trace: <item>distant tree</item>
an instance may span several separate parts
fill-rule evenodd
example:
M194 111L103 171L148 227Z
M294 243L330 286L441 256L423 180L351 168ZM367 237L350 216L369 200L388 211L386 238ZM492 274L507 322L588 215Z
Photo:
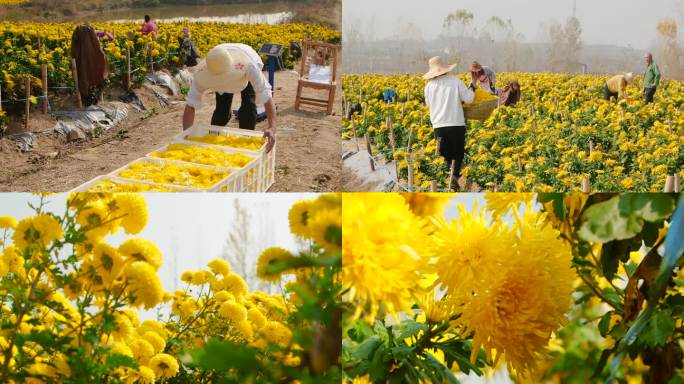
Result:
M259 227L253 223L253 216L249 209L243 206L238 199L235 199L233 205L235 214L232 226L223 248L222 258L229 262L233 271L243 277L251 289L271 293L279 291L277 286L263 282L256 277L256 263L261 252L264 249L272 242L271 229L267 227L267 221L265 217L260 217L261 220L255 220ZM256 210L252 209L254 211L261 212L264 216L268 209L262 209ZM260 208L267 208L267 202L265 206Z
M580 65L579 60L579 52L582 48L581 35L582 31L579 20L575 16L567 18L565 25L557 24L552 24L549 28L550 45L549 54L550 65L552 71L563 71L572 72L578 70Z
M665 77L681 79L684 75L684 71L681 63L684 58L683 50L678 41L678 28L677 23L674 19L668 18L660 21L657 25L658 46L656 54L656 58L659 62L662 73Z
M454 12L449 14L444 20L443 24L443 28L447 36L454 38L453 42L449 48L449 59L458 63L462 62L462 51L464 46L463 41L468 38L472 38L472 36L475 31L472 26L474 19L473 13L464 9L459 9Z

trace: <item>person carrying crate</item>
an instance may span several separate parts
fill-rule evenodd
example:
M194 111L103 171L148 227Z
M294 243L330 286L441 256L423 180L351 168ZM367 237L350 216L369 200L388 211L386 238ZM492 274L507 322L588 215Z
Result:
M424 91L425 102L430 111L430 120L434 129L435 136L440 142L439 146L440 154L444 157L448 164L454 163L454 177L457 181L460 176L460 171L465 153L466 121L462 103L471 104L475 97L474 85L467 87L460 79L448 75L457 65L448 65L438 55L429 60L429 71L423 76L427 81Z
M262 134L267 142L267 151L271 151L275 143L276 121L276 111L272 96L272 89L262 72L264 65L258 53L248 45L232 43L218 45L209 51L205 60L204 67L195 73L191 87L186 99L186 106L183 116L183 124L184 130L190 128L194 123L195 110L201 106L202 96L205 91L210 90L216 92L216 105L210 124L218 126L226 126L230 120L232 100L235 93L241 93L241 105L238 111L239 129L255 130L257 119L257 105L264 105L268 123L268 129Z

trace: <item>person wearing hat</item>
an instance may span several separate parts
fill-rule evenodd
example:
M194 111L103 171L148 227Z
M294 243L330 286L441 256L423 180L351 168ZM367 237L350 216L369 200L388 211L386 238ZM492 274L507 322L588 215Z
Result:
M632 71L624 74L616 75L607 80L604 89L604 100L610 101L612 97L619 101L620 100L627 99L627 86L632 83L634 77Z
M216 106L211 119L211 125L226 126L230 119L232 100L235 93L241 93L241 105L238 111L239 128L243 129L254 130L257 122L257 105L264 105L268 121L268 129L264 131L264 137L267 141L267 150L270 151L275 143L276 119L276 112L272 97L272 88L262 73L263 63L257 52L246 44L229 43L219 45L210 50L206 57L204 65L194 76L191 87L186 99L186 106L183 116L183 126L186 130L194 124L195 110L201 106L202 96L205 91L212 90L216 93Z
M479 87L484 90L493 95L496 94L495 81L496 83L496 75L494 71L489 67L480 65L476 60L471 65L469 69L471 73L472 78L471 82L471 86L476 86L479 82Z
M425 102L430 111L430 119L435 132L435 136L439 143L440 153L450 165L455 160L454 176L457 180L460 175L460 171L465 153L465 146L466 122L462 103L470 104L474 99L474 85L467 87L460 79L448 75L457 65L447 65L440 56L429 59L429 70L423 77L428 80L424 90Z

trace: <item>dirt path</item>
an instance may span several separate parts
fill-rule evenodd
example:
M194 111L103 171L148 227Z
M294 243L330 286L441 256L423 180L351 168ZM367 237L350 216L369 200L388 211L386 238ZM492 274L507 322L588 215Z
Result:
M14 142L0 138L0 191L40 192L45 191L61 192L70 190L93 178L110 172L170 142L181 130L181 118L185 102L179 101L162 110L157 103L154 113L131 113L124 123L93 140L67 144L56 134L36 136L33 152L19 153ZM276 192L335 191L340 190L341 165L340 152L341 108L337 102L335 115L329 116L315 110L298 112L294 110L294 99L296 94L297 74L289 71L277 72L275 98L278 109L276 183L269 191ZM206 94L202 107L196 112L196 121L209 122L214 106L214 95ZM257 130L265 129L266 122L258 123ZM240 97L236 94L234 108L239 106ZM233 118L228 126L235 127L237 123Z

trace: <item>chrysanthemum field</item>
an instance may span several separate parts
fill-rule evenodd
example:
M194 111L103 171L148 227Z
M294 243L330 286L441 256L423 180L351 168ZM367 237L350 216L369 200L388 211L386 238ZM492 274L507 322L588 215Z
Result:
M478 375L495 383L683 383L684 374L682 370L684 339L684 196L660 194L520 194L490 193L481 195L415 194L344 194L343 199L342 281L345 301L350 306L343 323L343 353L344 381L350 383L447 383L472 382Z
M582 190L583 180L587 179L595 191L609 192L630 191L663 191L668 175L682 174L684 162L683 142L684 112L683 83L676 80L665 81L653 104L644 105L639 82L628 88L630 100L609 103L601 98L607 76L552 73L503 73L498 76L502 86L513 79L521 83L522 99L517 105L499 108L485 121L469 121L466 136L466 156L461 174L482 189L513 192L566 192ZM345 75L343 82L345 98L350 104L359 103L361 110L344 121L343 139L363 139L366 133L372 142L374 157L396 162L401 186L408 189L409 161L413 174L411 191L430 191L432 181L437 183L438 191L448 190L450 167L439 154L423 93L425 82L419 75ZM385 105L382 95L385 89L394 89L398 95L396 102ZM460 78L469 83L469 76L461 74Z

